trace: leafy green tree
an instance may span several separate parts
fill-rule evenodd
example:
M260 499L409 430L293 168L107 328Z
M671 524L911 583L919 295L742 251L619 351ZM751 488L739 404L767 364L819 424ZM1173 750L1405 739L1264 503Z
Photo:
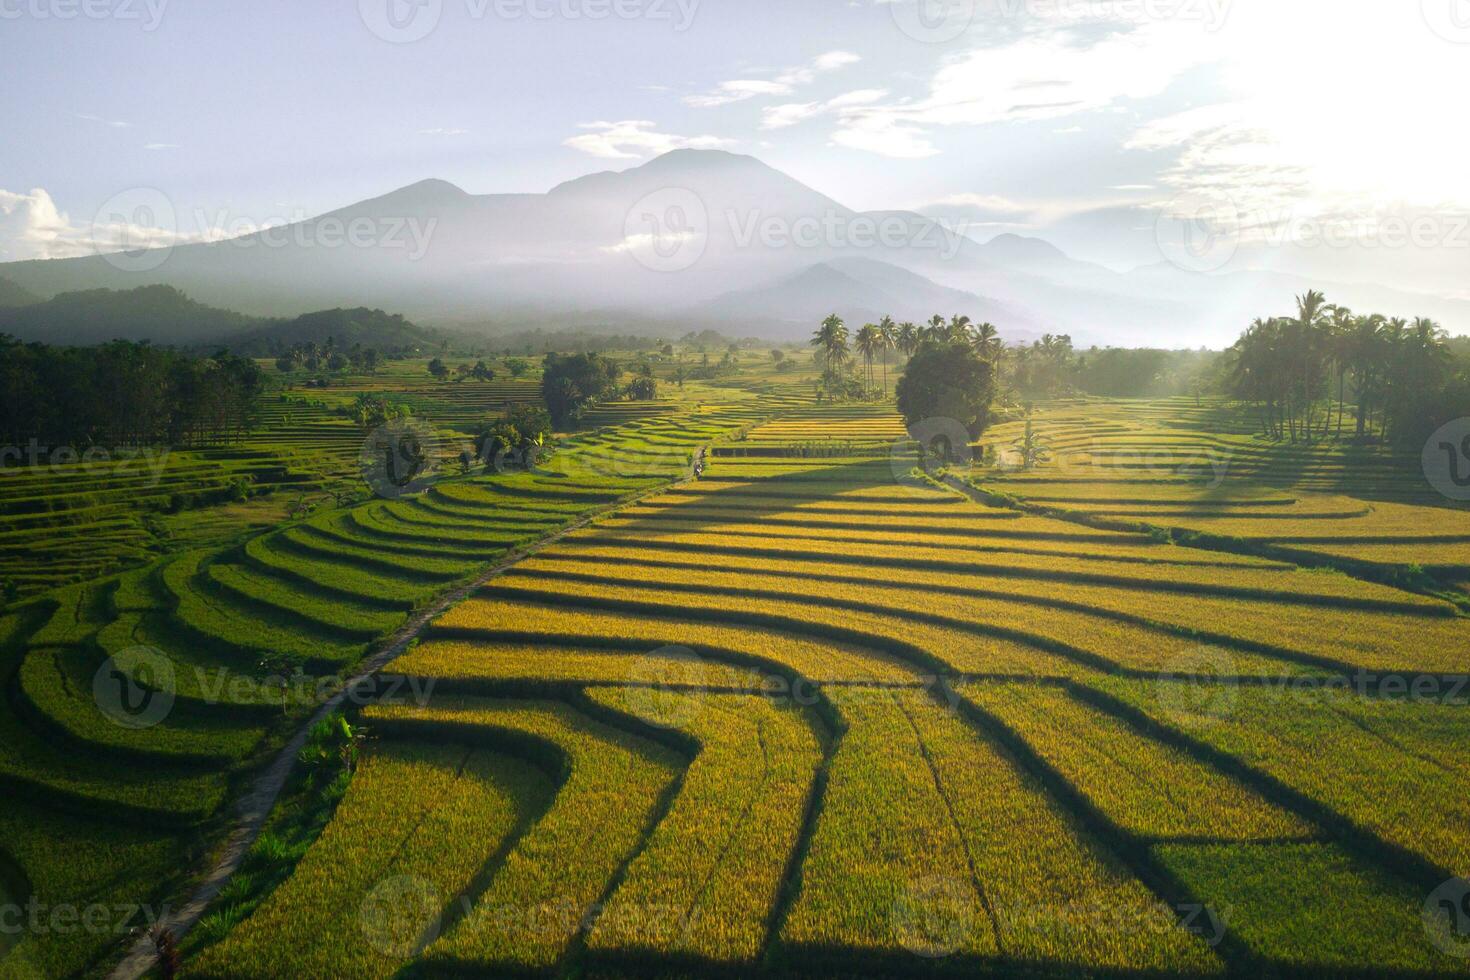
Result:
M511 358L506 361L506 367L513 378L519 378L525 375L529 370L531 365L525 360L521 358Z
M617 391L617 382L622 372L616 362L597 354L566 354L548 353L545 358L543 369L542 390L543 399L555 425L562 430L581 419L589 408L599 400L612 396Z
M475 439L475 453L488 469L503 473L509 464L528 470L546 449L552 437L553 426L551 417L546 410L536 405L523 403L513 406L505 417L493 421L482 429Z
M428 373L436 379L442 381L450 374L450 370L441 358L435 357L429 363L427 367Z
M991 407L995 394L995 372L993 364L979 355L971 344L964 341L942 340L925 340L907 364L895 388L899 412L911 430L922 421L930 419L953 419L966 429L972 441L979 438L989 424Z

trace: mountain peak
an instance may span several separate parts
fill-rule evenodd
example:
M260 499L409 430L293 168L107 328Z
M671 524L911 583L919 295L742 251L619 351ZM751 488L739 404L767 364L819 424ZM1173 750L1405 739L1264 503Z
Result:
M431 206L460 201L471 195L456 185L442 179L428 178L403 187L375 199L379 203L388 201L407 207Z
M1067 259L1066 254L1050 243L1042 239L1010 233L1002 233L989 240L983 247L988 251L1013 260L1048 260Z

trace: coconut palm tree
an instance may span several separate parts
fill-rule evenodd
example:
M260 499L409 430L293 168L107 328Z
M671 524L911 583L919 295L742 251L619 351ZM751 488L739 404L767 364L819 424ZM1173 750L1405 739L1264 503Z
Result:
M824 355L827 373L834 375L849 361L850 357L848 346L849 332L841 316L833 314L825 318L811 341L811 345L817 348Z
M1348 370L1349 354L1352 343L1354 330L1358 319L1348 307L1338 305L1331 308L1331 318L1327 335L1327 350L1338 378L1336 439L1341 441L1345 399L1345 383ZM1324 428L1324 436L1331 427L1330 410L1327 424Z
M855 345L857 350L863 358L866 366L868 382L868 389L870 393L873 387L873 362L882 348L882 337L879 327L871 322L861 327L856 336Z
M971 339L969 329L972 320L967 316L953 315L944 330L948 340L955 342L967 342Z
M906 358L911 358L919 345L921 338L920 328L912 322L906 321L899 325L896 336L896 345Z
M945 330L945 321L942 315L936 314L929 320L922 339L941 340Z
M895 347L898 328L891 316L885 315L878 325L878 329L880 337L883 368L883 396L887 398L886 364L888 352Z
M971 340L973 347L980 356L988 360L994 360L1001 350L1001 344L997 328L989 322L983 322L974 328Z

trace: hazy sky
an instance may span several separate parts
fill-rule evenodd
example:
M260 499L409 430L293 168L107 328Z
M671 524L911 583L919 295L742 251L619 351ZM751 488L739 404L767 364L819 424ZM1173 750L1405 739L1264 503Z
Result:
M751 153L855 208L912 207L970 221L976 238L1007 230L1047 236L1082 257L1123 268L1160 259L1154 232L1158 210L1183 216L1228 213L1247 241L1236 262L1374 269L1394 284L1443 292L1470 291L1470 232L1459 221L1470 208L1465 100L1470 87L1470 0L488 0L0 0L0 260L73 254L101 204L134 187L160 188L175 204L184 234L220 233L309 215L434 175L476 192L540 191L590 170L628 167L675 146L710 146ZM1286 259L1250 244L1299 243L1319 233L1350 235L1359 248L1296 246Z

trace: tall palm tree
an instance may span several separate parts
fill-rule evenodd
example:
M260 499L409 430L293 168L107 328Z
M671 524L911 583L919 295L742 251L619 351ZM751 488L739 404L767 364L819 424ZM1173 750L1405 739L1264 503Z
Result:
M883 396L887 398L886 364L888 353L895 346L898 328L891 316L885 315L878 325L878 329L880 337L883 366Z
M945 321L942 315L934 314L929 321L924 333L924 339L940 340L945 332Z
M974 328L971 340L973 347L980 356L988 360L993 360L999 352L1001 344L997 328L989 322L983 322Z
M841 367L847 363L850 358L848 347L849 332L841 316L833 314L825 318L811 341L811 345L817 348L825 357L826 369L829 374L836 374Z
M1348 370L1349 355L1357 319L1347 307L1339 305L1331 308L1331 319L1327 340L1327 347L1338 379L1337 418L1336 439L1341 441L1345 400L1345 383ZM1327 425L1324 429L1324 436L1331 423L1330 411Z
M1365 438L1371 408L1381 395L1386 320L1383 316L1375 314L1359 318L1355 321L1347 353L1354 380L1355 399L1357 404L1355 434L1358 440Z
M954 315L944 329L948 339L955 342L968 342L970 338L969 328L971 320L968 316Z
M855 345L865 362L867 372L869 393L872 389L873 362L881 349L882 342L881 333L877 325L868 322L856 334Z
M896 337L896 345L906 358L911 358L917 349L921 339L921 331L914 322L905 321L899 325Z

